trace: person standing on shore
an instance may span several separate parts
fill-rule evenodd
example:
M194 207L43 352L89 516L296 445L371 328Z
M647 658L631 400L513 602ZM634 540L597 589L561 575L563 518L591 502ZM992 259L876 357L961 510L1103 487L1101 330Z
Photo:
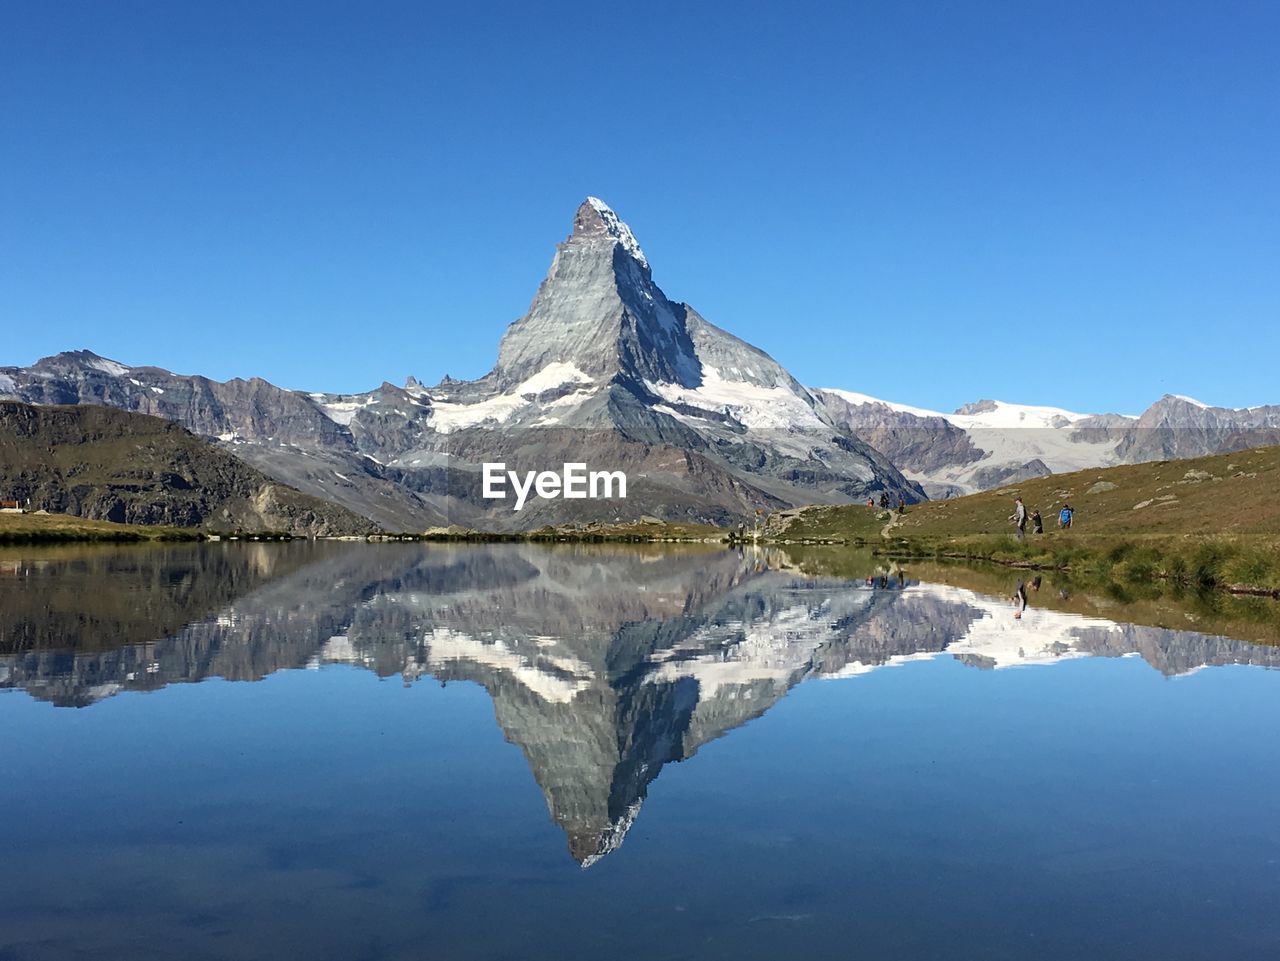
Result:
M1017 533L1017 537L1021 542L1025 537L1025 529L1028 516L1026 508L1020 496L1015 499L1015 512L1008 519L1014 523Z

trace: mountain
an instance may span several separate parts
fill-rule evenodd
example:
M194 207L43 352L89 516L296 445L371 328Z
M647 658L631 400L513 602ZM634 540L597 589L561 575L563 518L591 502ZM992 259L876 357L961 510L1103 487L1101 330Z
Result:
M931 497L946 497L990 489L1034 477L1079 470L1160 460L1191 458L1280 443L1280 405L1240 409L1212 407L1178 395L1166 395L1139 416L1115 414L1083 414L1053 407L1018 405L989 399L968 404L950 414L894 403L846 390L824 389L813 392L834 420L886 455L910 478L920 483Z
M0 396L37 404L95 404L168 418L215 442L276 480L314 496L335 501L391 530L411 530L448 523L491 529L531 529L550 523L633 520L643 516L724 524L795 505L857 502L881 492L909 501L970 492L1049 473L1226 451L1280 441L1280 405L1230 411L1169 394L1141 415L1094 414L984 400L949 414L890 402L846 390L806 388L767 354L710 323L688 304L671 301L654 281L650 263L631 228L601 200L589 197L579 208L526 314L507 327L492 371L473 382L447 378L430 388L413 379L352 395L283 389L258 378L220 382L146 366L130 367L85 350L57 354L26 368L0 368ZM627 499L532 498L515 512L512 498L486 499L481 465L500 462L521 475L574 463L628 475Z
M325 535L367 532L372 526L367 518L279 483L176 424L160 418L94 406L38 406L0 401L0 489L5 499L15 499L36 509L124 523L236 530L281 530L296 534Z
M129 367L86 351L58 354L27 368L0 368L0 395L40 404L99 404L165 417L232 450L261 471L316 496L334 500L390 528L408 529L446 522L490 528L531 528L554 522L657 518L725 523L747 518L759 509L861 500L875 491L917 502L924 494L878 452L839 423L824 404L768 355L704 320L691 306L669 300L653 280L650 265L632 231L605 203L591 197L581 205L527 313L506 329L493 370L473 382L446 380L429 389L411 378L402 388L389 383L362 394L305 393L281 389L257 378L223 383L149 367ZM533 499L517 513L507 501L483 498L481 465L504 462L510 470L559 470L566 461L628 474L627 499Z

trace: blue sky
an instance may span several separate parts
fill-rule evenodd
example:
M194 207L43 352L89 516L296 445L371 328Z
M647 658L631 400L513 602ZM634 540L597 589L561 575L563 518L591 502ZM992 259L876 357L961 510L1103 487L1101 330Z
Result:
M1234 406L1280 401L1275 364L1280 338L1280 8L1276 3L1083 2L758 4L274 3L0 3L0 366L83 346L126 362L223 377L260 375L288 387L350 391L392 380L479 376L491 366L503 328L526 309L583 196L601 195L633 226L666 293L774 355L802 380L945 409L982 396L1095 410L1136 411L1167 391Z

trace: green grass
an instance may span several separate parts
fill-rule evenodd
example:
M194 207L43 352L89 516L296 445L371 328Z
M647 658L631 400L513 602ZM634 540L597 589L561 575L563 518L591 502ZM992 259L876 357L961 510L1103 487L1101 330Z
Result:
M1191 460L1149 463L1055 475L965 497L913 505L900 518L860 505L808 508L771 518L770 538L784 542L835 541L866 546L886 556L991 561L999 564L1072 571L1132 583L1165 581L1188 588L1280 593L1280 448L1269 447ZM1040 509L1047 533L1016 540L1009 518L1016 496L1021 496L1029 511ZM1072 530L1056 530L1057 510L1068 501L1076 511Z
M122 543L145 541L182 541L199 540L202 536L198 531L168 527L131 525L85 519L71 515L53 514L6 514L0 514L0 543L82 542L87 541L116 542Z

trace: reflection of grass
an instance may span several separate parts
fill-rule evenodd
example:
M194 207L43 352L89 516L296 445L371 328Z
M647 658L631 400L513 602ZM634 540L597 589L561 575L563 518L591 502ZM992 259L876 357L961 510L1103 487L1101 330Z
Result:
M169 527L128 525L86 519L70 515L52 514L0 514L0 543L29 543L87 541L120 542L198 540L201 536L198 532Z
M1280 537L1181 537L1155 536L1128 538L1097 536L1075 538L1069 543L1042 544L1030 539L1021 543L1007 536L972 535L967 537L900 539L877 548L877 552L896 557L977 560L1027 568L1065 570L1074 574L1134 584L1165 581L1193 590L1217 589L1244 592L1280 592Z
M925 557L906 558L836 547L787 547L784 552L790 563L808 574L863 578L871 574L904 572L908 578L957 586L994 597L1008 597L1017 581L1029 582L1038 575L1043 585L1031 594L1032 605L1131 623L1229 636L1261 643L1280 643L1280 602L1268 597L1230 594L1163 577L1131 578L1127 565L1137 562L1152 563L1151 545L1136 543L1123 550L1109 550L1110 564L1078 565L1070 569L1012 570L1007 566L972 560L963 561Z

